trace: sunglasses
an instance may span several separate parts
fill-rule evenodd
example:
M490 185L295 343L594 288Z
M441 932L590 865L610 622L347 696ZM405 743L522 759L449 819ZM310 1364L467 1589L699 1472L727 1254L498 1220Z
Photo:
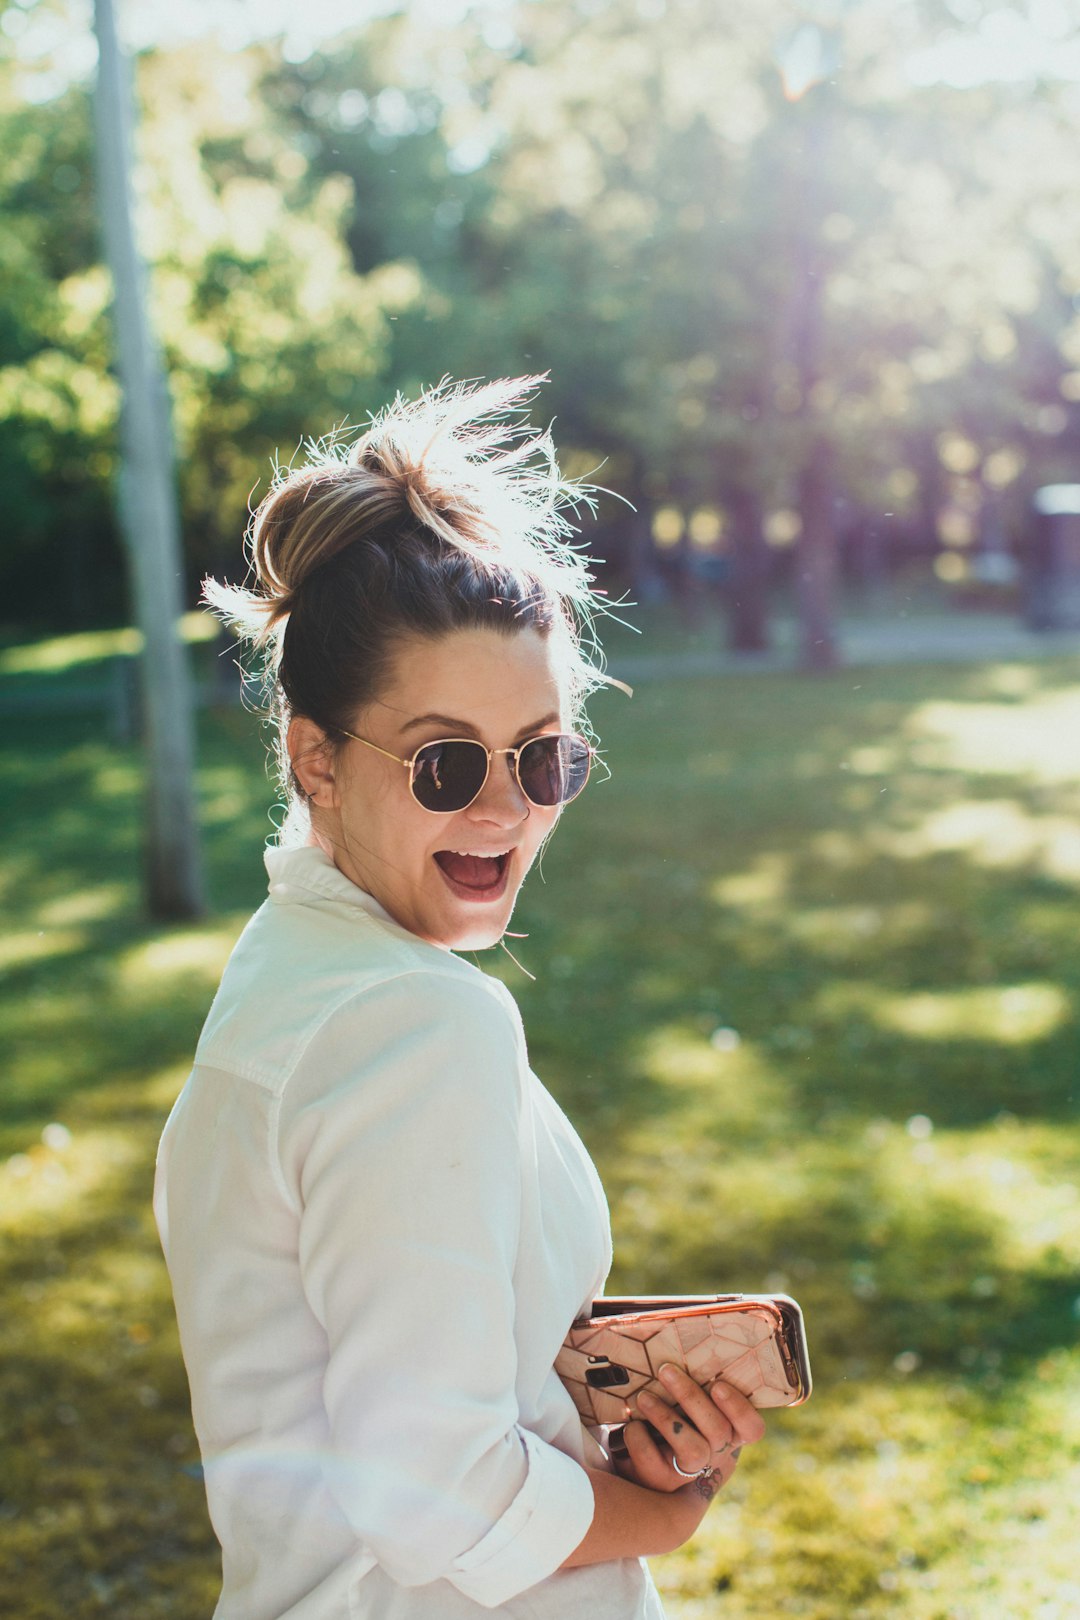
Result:
M568 803L579 795L588 780L594 750L587 740L576 734L545 734L508 749L488 749L476 739L441 739L423 745L411 758L402 758L344 729L343 734L408 768L410 794L423 809L435 813L453 813L468 807L480 795L488 778L492 759L497 755L507 756L521 792L533 806L549 808Z

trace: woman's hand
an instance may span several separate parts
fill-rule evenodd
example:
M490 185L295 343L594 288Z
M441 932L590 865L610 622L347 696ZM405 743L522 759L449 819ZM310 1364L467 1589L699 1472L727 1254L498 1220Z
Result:
M626 1557L650 1557L673 1551L692 1538L714 1497L734 1471L742 1445L757 1441L764 1435L764 1422L749 1400L729 1385L717 1380L706 1390L679 1368L672 1366L660 1370L671 1399L650 1403L639 1395L640 1419L631 1419L624 1428L625 1458L612 1453L617 1472L587 1469L594 1494L594 1517L586 1536L561 1567L570 1568ZM682 1475L671 1464L677 1459ZM650 1430L662 1436L658 1444ZM699 1478L686 1478L706 1469Z
M761 1439L765 1426L758 1412L741 1393L719 1380L706 1390L680 1368L666 1367L660 1371L671 1400L657 1399L653 1405L639 1395L640 1419L629 1420L624 1429L626 1458L614 1457L617 1472L587 1469L594 1492L594 1519L585 1537L561 1567L569 1568L627 1557L650 1557L676 1550L692 1537L716 1495L734 1471L741 1446ZM674 1458L684 1471L681 1476L671 1463ZM699 1478L685 1478L706 1469ZM658 1444L650 1430L662 1436Z
M670 1395L670 1401L642 1392L637 1401L640 1417L627 1422L622 1432L622 1447L612 1448L612 1459L620 1476L654 1491L672 1493L683 1490L706 1505L733 1474L742 1446L760 1440L766 1430L761 1416L745 1396L719 1379L705 1390L689 1374L670 1363L660 1369L660 1377ZM707 1469L711 1472L691 1481L686 1477Z

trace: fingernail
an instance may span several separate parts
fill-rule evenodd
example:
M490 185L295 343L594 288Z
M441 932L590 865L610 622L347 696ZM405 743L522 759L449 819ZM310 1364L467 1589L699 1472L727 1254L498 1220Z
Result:
M658 1377L667 1385L671 1385L675 1383L678 1377L678 1370L673 1363L665 1363L659 1369Z
M643 1406L647 1409L651 1407L655 1409L659 1404L658 1397L646 1390L642 1390L638 1396L638 1402L639 1406Z
M720 1379L716 1379L711 1386L711 1394L718 1394L722 1397L726 1397L732 1393L732 1387Z

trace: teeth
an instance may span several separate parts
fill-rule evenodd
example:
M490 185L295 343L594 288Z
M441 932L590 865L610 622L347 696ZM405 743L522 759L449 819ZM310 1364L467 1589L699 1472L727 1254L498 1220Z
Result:
M507 850L496 852L482 852L454 850L450 853L467 858L479 858L500 859L510 852Z

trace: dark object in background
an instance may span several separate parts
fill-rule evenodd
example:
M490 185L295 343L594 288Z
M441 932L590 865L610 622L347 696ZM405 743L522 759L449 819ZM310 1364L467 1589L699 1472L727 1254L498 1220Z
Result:
M1036 491L1033 500L1035 514L1029 560L1027 602L1027 622L1033 630L1080 629L1080 483L1044 485Z

